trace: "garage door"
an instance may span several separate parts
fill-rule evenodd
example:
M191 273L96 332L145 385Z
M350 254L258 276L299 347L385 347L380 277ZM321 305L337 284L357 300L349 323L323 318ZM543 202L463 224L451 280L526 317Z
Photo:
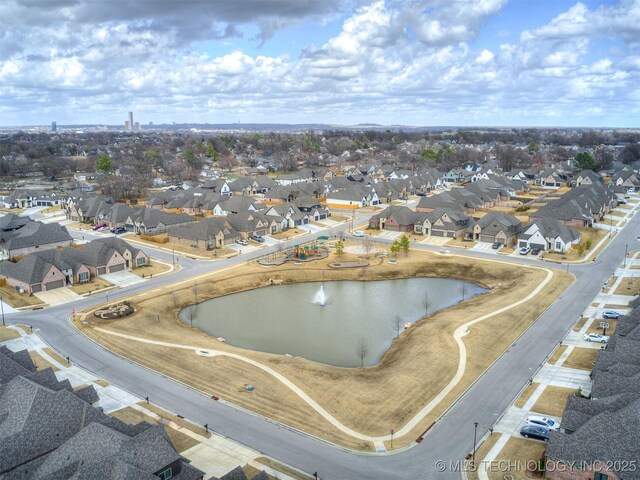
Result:
M32 292L34 293L42 291L42 289L41 284L35 284L37 285L32 285L31 288Z
M480 240L481 242L490 243L494 243L495 239L495 237L490 235L480 235Z
M518 245L520 248L527 247L527 242L525 241L520 241Z
M47 291L55 289L64 287L64 280L60 280L51 282L45 284L45 287Z
M98 267L97 270L97 275L104 275L106 272L106 267Z
M125 265L123 264L119 264L121 265L116 265L109 267L109 273L112 273L121 271L125 270Z
M546 245L540 244L530 243L531 248L539 248L537 249L545 250Z

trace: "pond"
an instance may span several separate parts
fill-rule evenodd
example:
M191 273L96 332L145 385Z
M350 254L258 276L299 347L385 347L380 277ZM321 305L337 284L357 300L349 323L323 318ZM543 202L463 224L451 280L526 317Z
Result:
M214 337L222 337L231 345L248 349L302 357L333 366L352 367L377 364L396 336L398 323L401 332L406 323L413 323L425 315L425 300L430 314L488 290L471 283L450 279L412 278L380 281L342 281L306 283L272 286L234 294L209 300L194 306L183 309L180 313L181 320L203 330Z

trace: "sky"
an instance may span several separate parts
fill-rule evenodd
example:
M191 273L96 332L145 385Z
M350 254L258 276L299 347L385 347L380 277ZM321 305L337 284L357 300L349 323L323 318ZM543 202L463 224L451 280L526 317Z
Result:
M1 0L0 13L0 125L92 124L123 125L130 110L139 123L320 123L350 125L367 124L429 126L526 126L639 127L640 114L640 0L251 0Z

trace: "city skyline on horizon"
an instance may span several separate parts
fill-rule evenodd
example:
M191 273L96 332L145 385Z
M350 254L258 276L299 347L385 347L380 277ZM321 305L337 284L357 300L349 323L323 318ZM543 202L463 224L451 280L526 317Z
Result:
M0 18L11 18L0 46L0 121L1 127L51 125L123 125L128 111L136 111L141 126L169 124L317 124L355 126L363 124L416 127L462 127L637 128L640 115L640 0L533 1L523 0L441 1L297 0L221 2L206 3L189 1L174 5L143 0L126 2L130 8L101 1L64 4L39 0L11 0L0 5Z

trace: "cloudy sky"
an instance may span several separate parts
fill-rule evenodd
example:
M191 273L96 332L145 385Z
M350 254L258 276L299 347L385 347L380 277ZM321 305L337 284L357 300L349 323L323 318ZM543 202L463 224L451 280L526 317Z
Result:
M71 123L122 124L131 109L139 122L294 123L441 125L588 126L637 127L640 116L640 0L271 0L0 0L0 125L67 124Z

